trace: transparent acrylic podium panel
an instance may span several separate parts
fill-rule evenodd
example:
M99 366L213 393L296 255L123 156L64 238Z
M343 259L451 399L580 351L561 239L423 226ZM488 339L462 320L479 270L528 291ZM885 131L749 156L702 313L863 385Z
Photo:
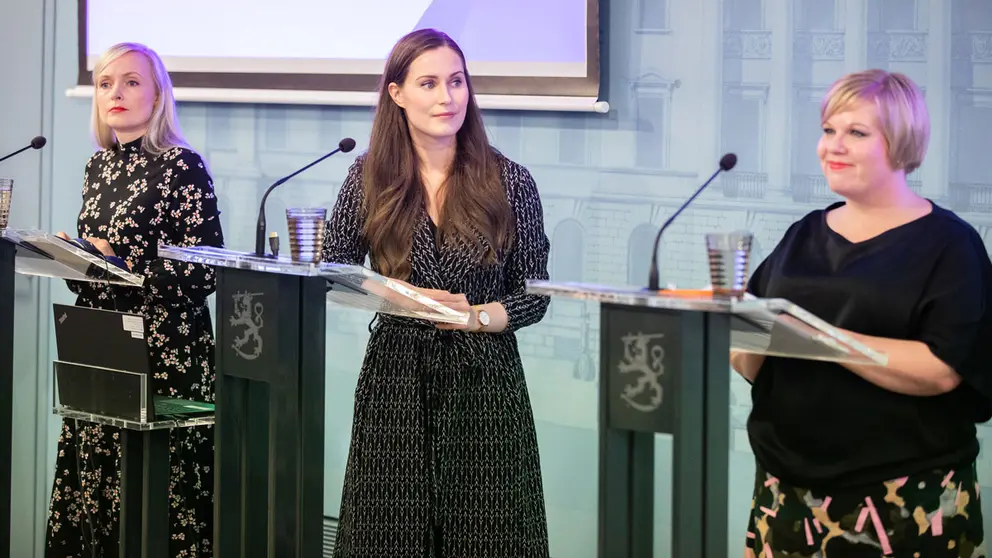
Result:
M220 267L306 277L323 277L328 281L327 300L346 307L443 323L468 324L469 313L454 310L409 288L403 283L383 276L363 266L332 263L318 263L298 262L283 256L277 258L261 257L241 252L211 247L187 247L161 246L158 252L160 257Z
M133 274L83 250L65 240L47 232L35 230L0 229L0 242L7 241L17 246L15 269L18 274L65 279L84 282L96 282L137 287L143 285L143 277Z
M731 349L736 351L813 360L883 365L887 364L887 356L868 347L788 300L780 299L759 299L749 295L739 299L715 296L709 291L648 290L633 288L622 288L580 283L556 283L545 281L528 281L528 293L614 304L681 311L699 311L731 314Z
M188 417L184 418L169 418L147 422L139 422L115 417L85 412L57 405L53 406L53 414L69 419L106 425L128 430L145 431L206 426L215 424L215 416Z
M143 431L200 426L214 424L214 415L179 416L175 415L156 416L155 405L147 374L111 369L55 360L54 365L53 413L62 417L138 431Z

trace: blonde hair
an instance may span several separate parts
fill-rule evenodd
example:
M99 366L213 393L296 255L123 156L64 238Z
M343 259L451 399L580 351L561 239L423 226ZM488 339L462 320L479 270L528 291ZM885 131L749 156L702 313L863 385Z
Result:
M913 81L903 74L877 69L872 69L846 75L835 82L824 97L821 106L821 119L824 123L836 113L846 110L857 101L874 103L883 136L887 143L889 163L894 170L903 170L908 174L919 168L927 152L930 130L930 119L922 93Z
M152 78L156 94L155 104L149 120L146 132L142 140L142 149L154 155L159 155L172 148L179 147L190 148L179 127L171 79L161 59L156 52L143 44L135 43L119 43L106 50L96 62L91 76L95 88L99 88L99 77L106 67L124 55L133 52L141 53L149 62L152 68ZM112 148L116 143L117 139L112 129L103 120L97 105L98 90L93 97L91 128L96 143L103 149Z

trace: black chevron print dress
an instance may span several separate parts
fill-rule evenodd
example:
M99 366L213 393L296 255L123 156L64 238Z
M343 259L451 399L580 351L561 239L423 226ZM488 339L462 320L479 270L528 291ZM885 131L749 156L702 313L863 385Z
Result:
M506 331L494 334L441 331L428 322L385 315L377 315L356 389L354 423L343 492L335 558L549 558L547 527L535 425L514 332L543 318L550 300L524 293L526 279L548 279L547 264L550 244L544 230L543 211L535 182L525 168L500 156L503 181L517 222L514 246L499 265L483 267L456 245L438 245L425 207L412 247L410 284L465 294L470 304L502 302L510 319ZM324 261L363 264L368 250L363 237L362 157L350 169L329 222Z

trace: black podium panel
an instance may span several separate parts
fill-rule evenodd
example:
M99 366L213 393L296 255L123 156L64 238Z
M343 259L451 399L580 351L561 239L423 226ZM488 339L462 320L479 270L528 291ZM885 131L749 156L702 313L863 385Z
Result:
M218 267L217 306L216 507L215 555L224 558L260 557L283 558L320 556L323 515L323 477L325 334L326 280L320 277L304 277Z
M654 556L654 438L657 433L673 435L673 528L672 555L681 558L717 558L726 556L729 458L730 315L697 311L672 310L613 304L601 304L600 466L599 471L599 557L604 558L646 558Z

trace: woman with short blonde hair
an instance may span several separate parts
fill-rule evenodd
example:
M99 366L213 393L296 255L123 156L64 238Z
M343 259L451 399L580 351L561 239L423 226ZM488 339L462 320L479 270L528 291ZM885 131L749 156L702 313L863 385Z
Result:
M919 168L926 155L930 132L930 121L923 94L909 78L902 74L873 69L844 76L829 89L821 104L821 122L826 122L837 113L848 109L857 102L869 102L875 106L879 128L888 145L889 162L893 169L899 169L909 174Z
M747 424L757 469L747 535L748 556L771 556L850 558L866 556L985 557L984 534L976 464L979 448L975 425L992 417L992 355L987 347L992 332L992 264L977 231L950 211L915 193L905 179L923 163L929 137L929 119L922 93L906 75L870 69L842 77L829 90L822 104L823 133L817 150L828 186L844 199L809 214L792 226L750 280L749 291L762 298L788 298L889 359L885 365L824 362L733 353L732 367L752 384L753 408Z
M155 51L142 44L136 43L120 43L111 47L101 55L94 66L92 76L95 92L92 105L91 128L97 145L103 149L112 148L117 142L116 133L102 116L98 107L99 93L102 88L101 77L106 67L123 56L133 52L142 55L149 62L151 83L154 88L156 96L151 114L146 124L146 131L141 145L148 153L158 155L171 148L179 147L190 148L180 129L171 78L160 57Z

